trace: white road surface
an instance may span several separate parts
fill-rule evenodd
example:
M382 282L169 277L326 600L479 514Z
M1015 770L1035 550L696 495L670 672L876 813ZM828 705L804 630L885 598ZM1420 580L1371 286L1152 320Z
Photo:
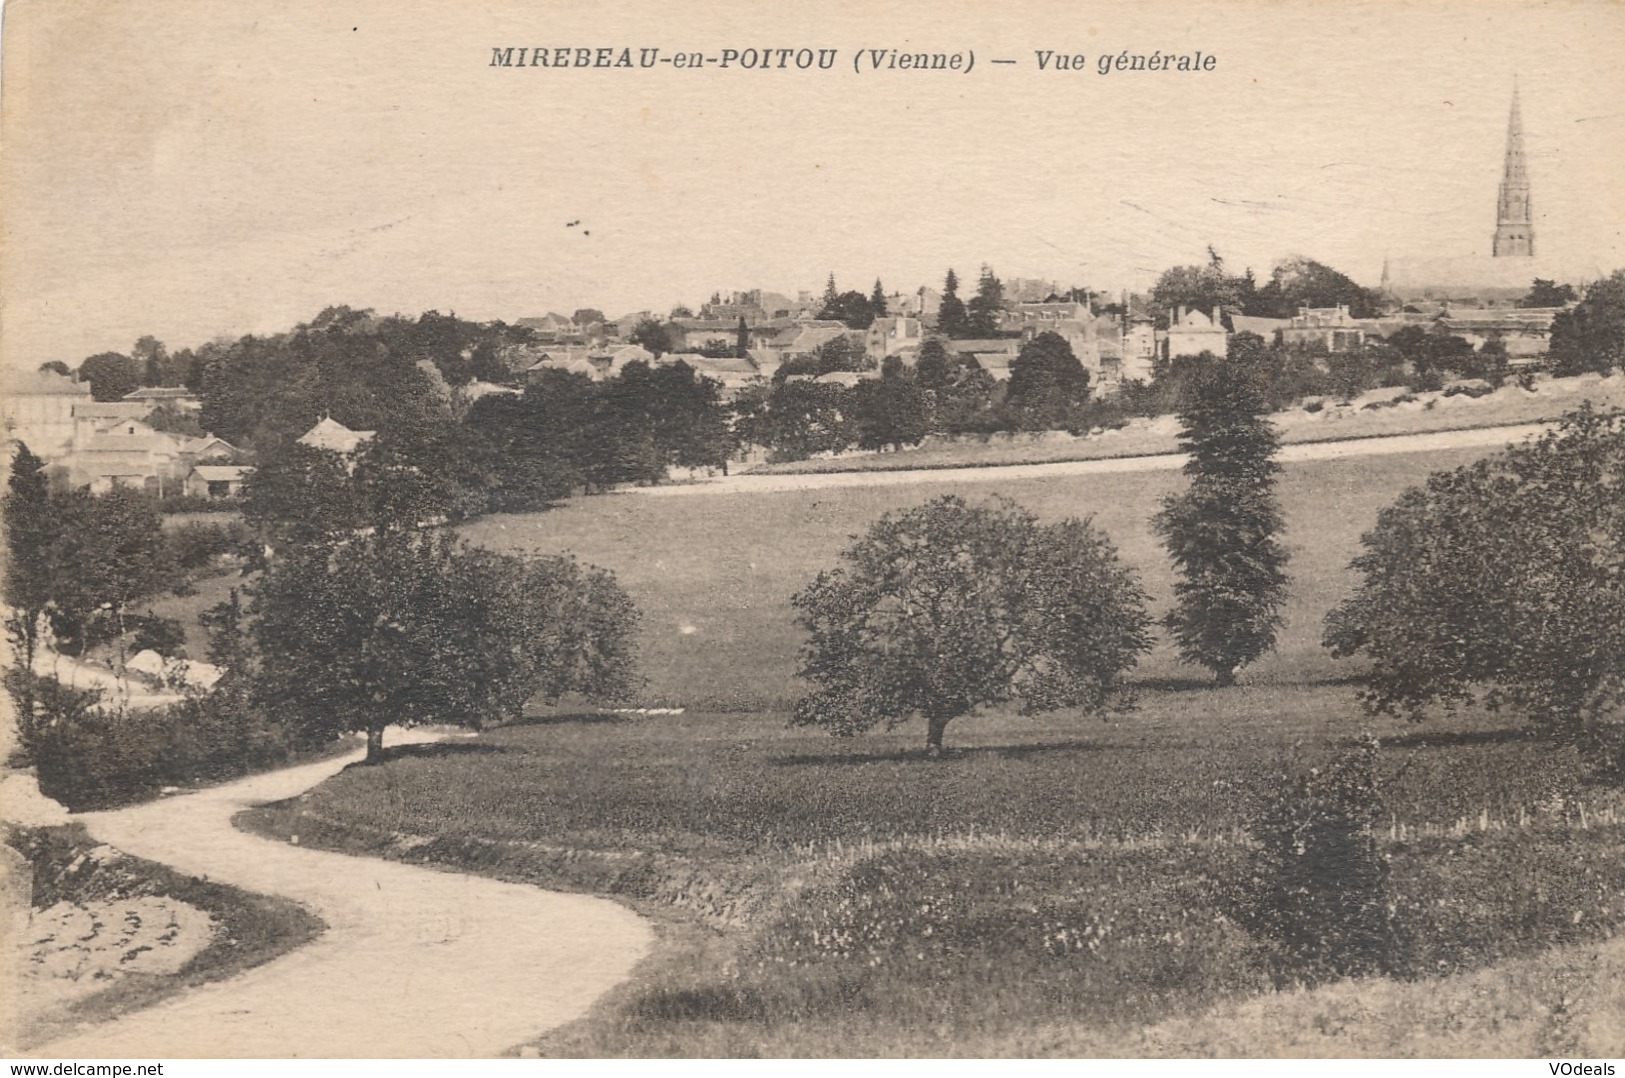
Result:
M676 485L620 488L619 494L649 496L687 496L738 493L769 493L842 487L977 482L1002 482L1033 478L1172 470L1183 467L1185 454L1168 454L1032 464L909 470L844 472L809 474L739 474ZM1549 429L1549 425L1536 423L1508 426L1284 445L1276 457L1281 462L1315 461L1462 448L1498 449Z

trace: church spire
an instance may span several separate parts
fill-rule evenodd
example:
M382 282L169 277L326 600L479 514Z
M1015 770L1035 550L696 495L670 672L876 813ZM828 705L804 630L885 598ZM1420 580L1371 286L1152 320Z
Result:
M1494 257L1532 257L1534 252L1530 189L1525 160L1518 85L1515 80L1508 125L1503 173L1499 188L1496 229L1492 249Z

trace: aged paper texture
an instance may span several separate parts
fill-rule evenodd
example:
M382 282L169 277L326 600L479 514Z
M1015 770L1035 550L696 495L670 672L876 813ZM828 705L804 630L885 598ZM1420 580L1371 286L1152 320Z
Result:
M802 5L594 0L10 0L0 46L0 384L12 468L8 507L7 871L0 1046L41 1058L644 1056L1616 1056L1625 1044L1617 787L1594 778L1595 744L1477 701L1413 724L1357 698L1374 643L1333 658L1326 617L1359 583L1360 538L1404 489L1541 431L1574 406L1625 406L1624 377L1599 326L1625 325L1625 86L1625 5L1599 0L818 2ZM1163 498L1179 494L1177 363L1238 350L1270 353L1279 455L1282 580L1263 646L1182 662ZM1108 662L1080 642L1062 660L1011 658L1054 605L1022 603L1099 571L1092 625L1142 601L1072 545L1064 573L1022 544L1065 517L1088 517L1143 587L1143 624L1123 614L1127 711L1056 665ZM815 584L870 527L947 494L987 509L874 556L895 578L935 543L967 543L930 595L890 596L821 668L806 629L852 612ZM536 573L504 591L424 535L453 533ZM318 476L390 496L324 532ZM1294 884L1285 827L1308 858L1339 819L1337 868ZM319 548L336 579L276 593L262 580ZM1621 721L1606 653L1586 701L1589 731ZM716 390L681 438L670 434L689 367ZM1084 380L1034 391L1033 359L1053 344ZM1554 516L1617 521L1592 485ZM871 645L878 664L859 685L828 672ZM162 509L152 552L127 537ZM1035 654L1088 617L1041 631Z

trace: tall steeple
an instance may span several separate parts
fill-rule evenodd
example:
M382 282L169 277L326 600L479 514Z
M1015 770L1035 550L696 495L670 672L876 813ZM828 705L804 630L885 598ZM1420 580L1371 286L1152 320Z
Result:
M1499 188L1496 229L1492 249L1494 257L1532 257L1534 253L1530 187L1525 160L1518 88L1515 80L1509 119L1503 173Z

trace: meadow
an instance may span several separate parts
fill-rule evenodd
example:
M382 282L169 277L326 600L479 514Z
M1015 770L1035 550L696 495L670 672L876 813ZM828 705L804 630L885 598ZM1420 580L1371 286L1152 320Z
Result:
M1018 502L1045 520L1089 516L1113 540L1124 560L1138 571L1159 612L1172 591L1173 574L1149 524L1164 495L1183 487L1177 470L1011 480L992 471L978 481L812 489L794 492L650 496L634 492L577 500L545 513L486 517L463 529L470 541L501 551L567 552L613 571L638 605L644 618L639 652L648 684L633 704L715 711L785 710L805 689L795 676L800 639L788 600L819 571L837 564L840 552L880 514L953 492L973 500L1001 495ZM1311 682L1350 674L1321 649L1322 618L1355 580L1347 566L1380 509L1431 471L1475 460L1481 451L1458 450L1288 465L1279 482L1293 585L1278 649L1247 672L1252 682ZM1132 677L1162 682L1200 676L1163 644L1143 661Z
M1606 1005L1612 958L1596 958L1625 915L1625 842L1612 791L1589 785L1572 748L1526 735L1513 716L1472 711L1418 725L1361 714L1350 664L1333 662L1319 645L1323 614L1348 588L1359 536L1404 486L1477 455L1466 451L1289 465L1281 480L1294 584L1279 649L1230 688L1216 690L1161 643L1130 678L1137 706L1099 719L1062 711L1032 719L1001 713L963 718L949 728L945 759L924 759L922 730L906 727L845 741L787 725L799 640L787 600L880 513L947 492L1011 497L1046 519L1092 514L1162 606L1172 581L1147 523L1161 496L1183 482L1177 472L814 490L775 494L620 495L582 500L544 514L488 518L465 529L472 540L504 550L562 551L614 570L643 611L644 706L685 707L684 714L635 715L536 707L523 721L464 740L398 748L382 766L355 767L298 799L246 813L243 824L286 840L619 897L655 920L663 941L634 978L538 1047L559 1056L1267 1054L1291 1038L1291 1054L1427 1054L1441 1043L1407 1031L1418 998L1467 1055L1597 1049L1585 1007ZM1343 753L1362 730L1380 736L1381 833L1395 959L1387 976L1312 990L1237 919L1236 897L1256 860L1247 825L1286 781ZM1486 986L1480 979L1520 963L1517 979ZM1329 1010L1305 1001L1343 990Z

